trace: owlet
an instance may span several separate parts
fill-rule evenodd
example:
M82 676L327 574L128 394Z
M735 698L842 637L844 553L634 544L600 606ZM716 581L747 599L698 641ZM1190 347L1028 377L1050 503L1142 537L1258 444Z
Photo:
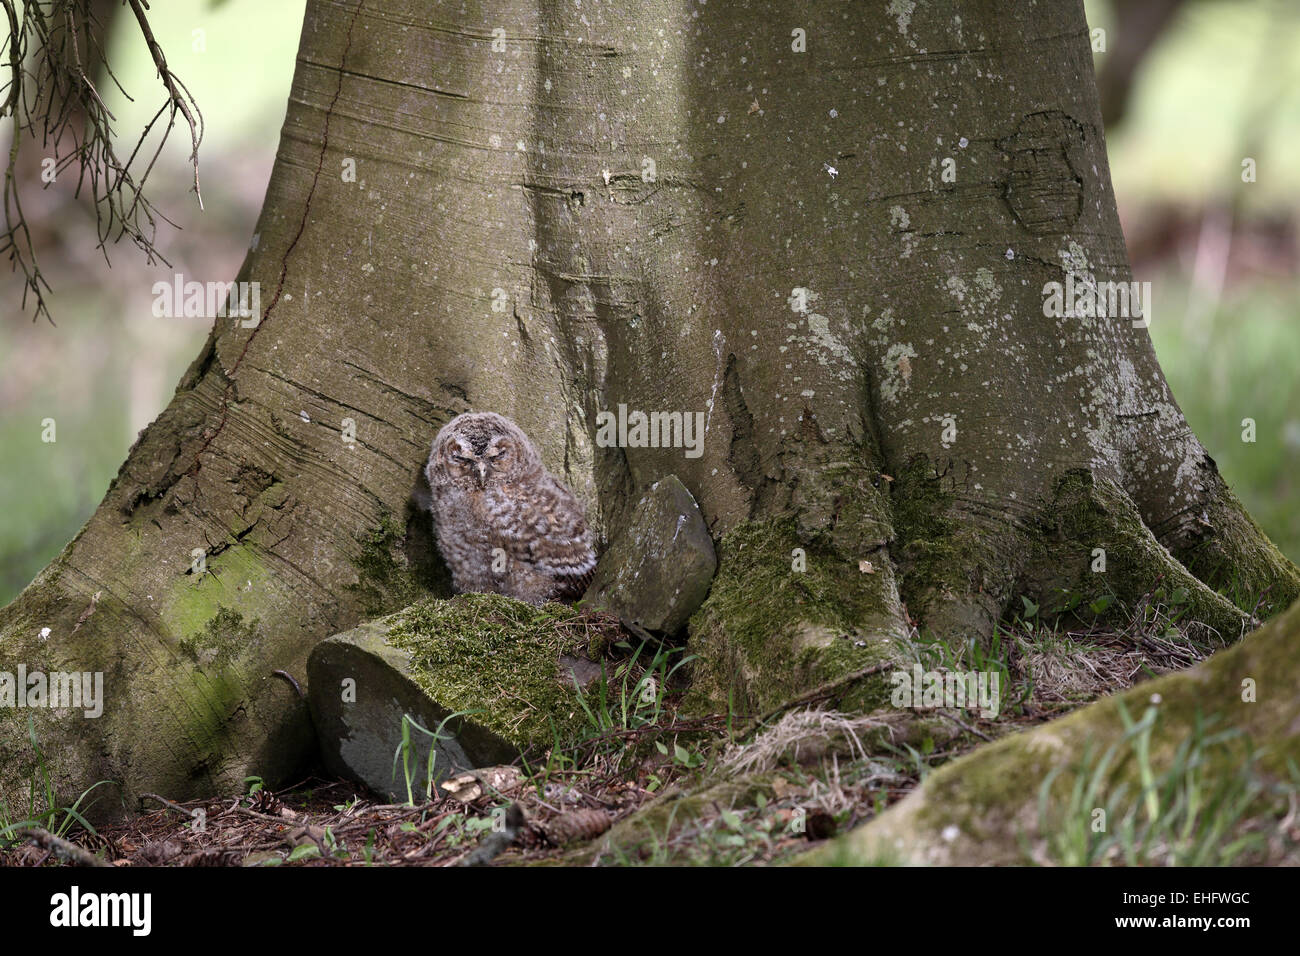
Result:
M425 473L432 493L431 508L439 550L451 572L455 592L490 592L504 594L537 604L550 600L574 600L582 594L591 579L597 560L582 508L570 490L547 471L536 448L517 425L500 414L490 413L464 413L449 421L435 437Z

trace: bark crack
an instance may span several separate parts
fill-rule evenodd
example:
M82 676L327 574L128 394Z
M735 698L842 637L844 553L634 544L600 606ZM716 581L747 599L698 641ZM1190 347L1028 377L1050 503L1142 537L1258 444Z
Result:
M276 288L258 323L252 330L231 367L222 371L227 383L221 399L221 414L218 422L195 454L193 463L186 473L193 476L200 470L202 456L224 429L229 417L229 402L235 387L234 377L257 336L262 330L280 300L287 277L289 259L305 231L309 218L312 201L316 192L328 148L330 120L342 91L344 67L352 45L355 26L365 0L359 0L348 25L344 50L338 68L338 83L325 113L318 161L306 199L296 233L281 258L279 275ZM215 358L215 341L213 347Z

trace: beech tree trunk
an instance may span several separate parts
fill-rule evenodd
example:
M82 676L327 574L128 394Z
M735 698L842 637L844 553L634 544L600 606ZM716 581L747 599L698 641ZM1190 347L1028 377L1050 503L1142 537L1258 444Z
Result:
M910 625L982 637L1022 593L1043 601L1060 588L1130 600L1158 583L1184 588L1196 617L1228 638L1238 637L1265 588L1264 614L1300 594L1300 577L1245 513L1184 421L1142 329L1127 318L1046 318L1045 282L1131 281L1109 176L1082 3L698 3L682 0L594 4L507 0L466 5L395 0L308 4L280 151L240 280L260 282L262 315L255 329L221 318L166 409L142 435L86 528L0 617L2 659L35 668L105 672L105 711L98 720L41 710L0 710L0 792L13 803L24 797L35 757L26 740L27 715L61 788L72 795L101 778L121 781L128 810L142 791L180 798L236 787L247 773L285 780L312 746L305 707L276 669L300 675L316 641L449 586L418 501L421 470L436 429L460 411L493 410L516 419L582 500L603 540L616 533L641 489L673 473L692 491L720 550L711 597L691 622L695 705L753 712L892 656ZM705 413L703 450L597 446L596 414L618 409ZM839 706L866 710L886 696L878 682L847 682ZM1213 590L1231 583L1241 609Z

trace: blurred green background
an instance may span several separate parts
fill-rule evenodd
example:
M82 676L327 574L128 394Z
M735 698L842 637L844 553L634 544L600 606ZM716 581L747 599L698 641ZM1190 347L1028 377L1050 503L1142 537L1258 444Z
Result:
M1296 235L1300 188L1300 4L1288 0L1137 0L1087 3L1089 23L1106 32L1106 50L1095 54L1107 117L1111 170L1136 276L1155 285L1151 333L1168 379L1191 424L1261 525L1292 558L1300 561L1300 509L1295 508L1300 452L1300 263ZM206 211L199 211L189 188L188 140L179 129L152 177L152 194L181 231L160 225L157 244L172 264L147 264L132 246L110 247L111 270L96 246L93 215L61 182L29 207L57 327L22 311L20 279L7 275L0 288L0 604L6 603L73 537L95 508L137 434L162 409L208 332L210 320L153 318L151 285L181 272L199 281L233 279L251 237L275 153L297 50L304 0L169 0L152 5L151 22L172 69L190 86L207 122L200 163ZM133 21L116 14L108 57L133 103L114 90L108 99L122 137L139 130L162 102L154 71ZM1242 183L1244 157L1256 161L1257 182ZM1257 441L1242 442L1242 419L1256 421ZM44 419L55 419L57 441L41 442Z
M1107 52L1093 54L1108 123L1107 140L1113 182L1136 279L1152 281L1155 308L1150 330L1163 370L1191 426L1258 522L1292 560L1300 561L1300 255L1296 230L1300 211L1300 4L1293 0L1120 0L1086 3L1090 27L1107 30ZM1150 47L1137 62L1119 123L1113 88L1123 65L1106 62L1138 37L1150 38ZM1243 182L1243 159L1255 160L1256 182ZM1256 422L1256 441L1243 442L1243 418ZM1150 36L1151 21L1167 13L1163 27Z
M0 606L10 601L71 539L93 512L138 434L168 403L177 382L208 335L212 319L154 318L152 285L180 273L198 281L233 280L250 242L277 148L295 62L305 0L170 0L152 5L149 21L172 70L192 91L207 124L199 161L205 209L200 212L192 192L188 130L178 125L145 189L180 231L160 222L155 243L171 264L149 264L130 242L108 247L109 266L96 246L94 212L72 196L75 175L65 175L47 191L30 190L22 197L53 292L48 297L55 326L21 309L22 278L5 272L0 287ZM164 100L155 70L130 11L117 2L100 4L112 17L107 43L108 61L131 102L111 82L99 84L126 152ZM55 443L41 441L42 420L55 419ZM6 151L12 134L7 123L0 130L0 144Z

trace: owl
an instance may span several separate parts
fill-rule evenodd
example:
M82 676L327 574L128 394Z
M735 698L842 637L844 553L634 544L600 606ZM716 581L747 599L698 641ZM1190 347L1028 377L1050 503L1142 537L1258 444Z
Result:
M446 424L435 437L425 472L432 494L430 504L439 550L451 572L455 592L499 592L537 605L549 600L574 600L582 594L591 579L597 560L582 508L570 490L547 471L535 446L515 423L495 412L461 414Z

